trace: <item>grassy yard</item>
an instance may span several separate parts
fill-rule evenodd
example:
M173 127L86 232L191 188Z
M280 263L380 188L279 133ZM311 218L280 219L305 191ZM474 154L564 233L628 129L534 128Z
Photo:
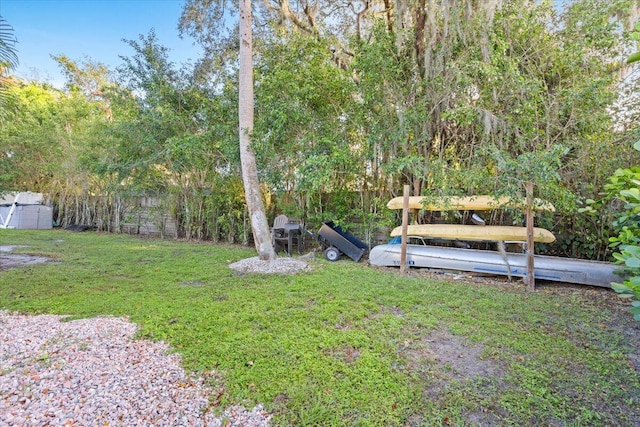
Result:
M211 399L215 411L235 403L251 407L260 401L275 415L274 425L462 426L467 425L631 426L640 424L640 324L634 323L625 303L610 290L542 284L536 292L527 292L519 282L456 280L451 276L438 277L421 274L401 278L396 270L371 268L364 262L311 260L312 271L294 276L234 275L227 264L256 254L253 250L234 246L142 239L116 235L54 231L0 230L0 245L25 245L14 252L46 255L60 262L0 271L0 308L29 313L69 314L77 318L101 315L127 316L140 327L139 338L167 341L182 356L185 368L203 373L221 391Z

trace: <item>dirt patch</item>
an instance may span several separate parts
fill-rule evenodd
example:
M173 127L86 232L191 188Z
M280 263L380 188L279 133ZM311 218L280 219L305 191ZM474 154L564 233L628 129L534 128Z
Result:
M495 361L483 357L484 345L477 343L472 343L445 330L436 330L417 341L406 340L400 347L399 352L407 362L407 369L418 373L422 381L423 387L423 398L432 401L444 398L448 387L451 383L460 384L471 382L501 387L506 387L502 380L505 374L504 369ZM465 414L466 421L473 425L494 426L499 425L498 408L489 411L484 408ZM423 425L424 421L420 415L416 414L409 419L408 425Z
M460 337L456 337L447 331L437 330L429 335L424 337L419 342L405 342L401 352L409 363L410 368L429 374L424 393L430 398L437 398L445 386L451 381L463 382L480 379L492 379L504 377L504 371L495 361L481 357L484 350L482 344L473 344L465 341Z
M536 284L536 292L569 298L575 304L585 307L589 307L601 315L594 318L600 323L603 330L612 330L621 333L626 339L625 349L628 354L629 365L636 371L640 373L640 322L633 321L633 317L630 311L631 305L629 299L624 299L611 289L602 287L538 280ZM529 293L525 284L521 279L511 280L505 277L478 275L466 273L461 273L445 270L413 268L409 270L409 277L448 281L454 283L464 282L464 285L484 287L489 286L514 292ZM375 267L379 269L398 272L398 268L388 267ZM579 325L572 326L573 333ZM591 342L594 337L590 337Z
M6 270L14 268L18 268L47 263L52 261L50 258L43 256L24 254L14 254L12 253L14 249L25 246L14 245L9 246L0 246L0 270Z
M334 358L342 361L348 364L355 362L360 356L360 350L350 345L343 345L338 348L325 351L325 354Z
M207 283L202 281L184 281L179 283L179 286L194 287L202 287L207 285Z
M482 410L473 412L469 412L465 414L465 418L468 424L472 426L478 426L489 427L498 426L502 425L500 418L495 414L486 409Z

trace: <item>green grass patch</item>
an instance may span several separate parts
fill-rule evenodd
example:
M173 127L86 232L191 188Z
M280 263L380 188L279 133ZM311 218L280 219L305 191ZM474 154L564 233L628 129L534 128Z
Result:
M0 244L26 245L15 252L50 256L59 262L0 271L0 308L30 313L50 313L84 317L100 315L126 316L139 325L140 338L166 341L182 356L185 369L213 374L210 381L220 381L224 388L217 410L236 403L250 407L262 401L278 425L342 425L346 426L435 425L637 425L640 421L640 382L629 356L637 353L638 327L633 328L624 304L605 290L581 292L582 287L559 292L527 292L520 284L508 287L421 277L399 277L397 271L374 269L364 263L312 261L312 271L293 276L269 275L234 275L227 264L256 254L251 250L234 246L134 238L118 235L56 231L0 230Z

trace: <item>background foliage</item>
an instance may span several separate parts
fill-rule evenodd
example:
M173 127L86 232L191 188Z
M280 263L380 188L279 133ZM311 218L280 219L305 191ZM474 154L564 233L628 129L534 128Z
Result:
M522 195L524 181L534 181L536 194L556 204L558 214L537 219L556 234L559 241L546 249L549 253L597 259L610 258L609 237L615 232L612 219L622 206L616 199L603 197L608 178L617 168L635 164L639 155L631 147L638 129L634 97L638 77L624 60L633 48L632 18L638 10L637 2L575 0L560 10L547 1L380 1L333 2L282 2L269 8L256 5L256 111L255 146L269 217L285 212L317 230L323 220L335 220L372 244L379 227L399 221L383 207L388 199L399 194L403 184L411 184L414 195L498 194ZM123 45L122 65L114 71L90 60L75 61L62 55L55 57L67 77L67 87L58 90L42 82L10 79L0 131L0 190L41 191L51 199L58 224L91 223L106 231L125 231L124 225L147 215L168 235L169 219L177 237L245 242L251 239L244 207L237 149L237 37L219 25L223 16L235 13L232 5L222 1L191 0L187 2L179 25L203 44L205 55L195 64L175 64L153 31ZM591 200L603 203L595 216L577 211ZM494 215L490 222L520 222L520 218Z

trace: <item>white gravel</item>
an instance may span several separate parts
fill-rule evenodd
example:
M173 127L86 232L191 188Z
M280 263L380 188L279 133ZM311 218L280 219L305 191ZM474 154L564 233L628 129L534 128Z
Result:
M250 258L244 259L228 265L235 272L241 274L253 273L268 274L296 274L300 272L310 270L310 266L301 258L278 257L270 261L264 261L259 259L259 257L254 257ZM304 257L314 256L312 254Z
M200 378L189 378L180 366L180 355L169 353L169 347L165 343L133 339L137 326L122 318L105 317L68 321L62 316L45 315L29 316L0 311L0 426L228 426L269 426L271 417L259 404L250 411L238 406L228 408L220 418L209 412L209 398L213 393Z

